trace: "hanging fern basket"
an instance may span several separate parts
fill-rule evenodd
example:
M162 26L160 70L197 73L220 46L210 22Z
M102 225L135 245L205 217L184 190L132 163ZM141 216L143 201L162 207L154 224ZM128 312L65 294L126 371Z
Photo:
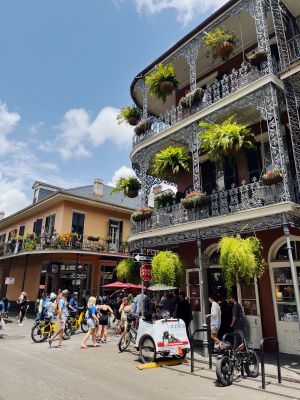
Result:
M227 61L233 51L234 47L232 43L227 41L226 41L222 43L216 48L216 52L218 56L222 58L223 61Z
M173 90L174 90L174 86L173 82L169 81L165 81L160 83L160 89L163 94L168 95L172 94Z
M135 117L131 117L133 118L128 118L128 120L127 120L129 124L129 125L134 126L135 126L139 123L140 119Z
M267 53L264 51L258 51L248 56L249 63L253 66L258 66L263 62L267 61Z
M127 197L132 198L136 198L138 195L138 190L128 189L130 190L126 191L126 193L125 193Z

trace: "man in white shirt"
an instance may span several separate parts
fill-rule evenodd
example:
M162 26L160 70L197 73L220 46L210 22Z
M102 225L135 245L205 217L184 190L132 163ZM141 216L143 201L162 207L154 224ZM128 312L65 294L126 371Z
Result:
M221 322L221 310L219 305L216 301L216 297L214 295L210 295L209 297L209 301L211 304L211 313L206 315L206 319L210 317L211 334L211 338L214 342L214 346L216 349L219 345L220 340L219 340L218 336L218 332L220 328Z

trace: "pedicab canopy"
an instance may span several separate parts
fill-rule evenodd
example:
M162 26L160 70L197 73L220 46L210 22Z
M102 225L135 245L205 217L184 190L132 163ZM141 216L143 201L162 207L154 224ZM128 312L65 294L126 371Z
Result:
M177 289L177 287L170 286L162 284L158 284L148 287L148 290L155 291L168 291Z

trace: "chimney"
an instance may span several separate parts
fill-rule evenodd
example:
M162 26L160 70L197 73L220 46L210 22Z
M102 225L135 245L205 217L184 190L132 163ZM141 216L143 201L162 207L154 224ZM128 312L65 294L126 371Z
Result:
M153 194L156 195L160 193L161 191L162 193L162 186L160 185L156 186L153 188Z
M4 211L0 211L0 220L4 219L5 213Z
M102 197L103 195L103 179L97 178L95 178L93 186L93 195L96 197Z

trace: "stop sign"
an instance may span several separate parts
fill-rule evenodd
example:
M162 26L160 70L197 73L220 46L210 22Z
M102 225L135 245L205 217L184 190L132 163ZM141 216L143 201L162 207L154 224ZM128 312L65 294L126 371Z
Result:
M152 277L152 275L151 264L143 264L140 269L140 276L142 280L146 281L150 281Z

